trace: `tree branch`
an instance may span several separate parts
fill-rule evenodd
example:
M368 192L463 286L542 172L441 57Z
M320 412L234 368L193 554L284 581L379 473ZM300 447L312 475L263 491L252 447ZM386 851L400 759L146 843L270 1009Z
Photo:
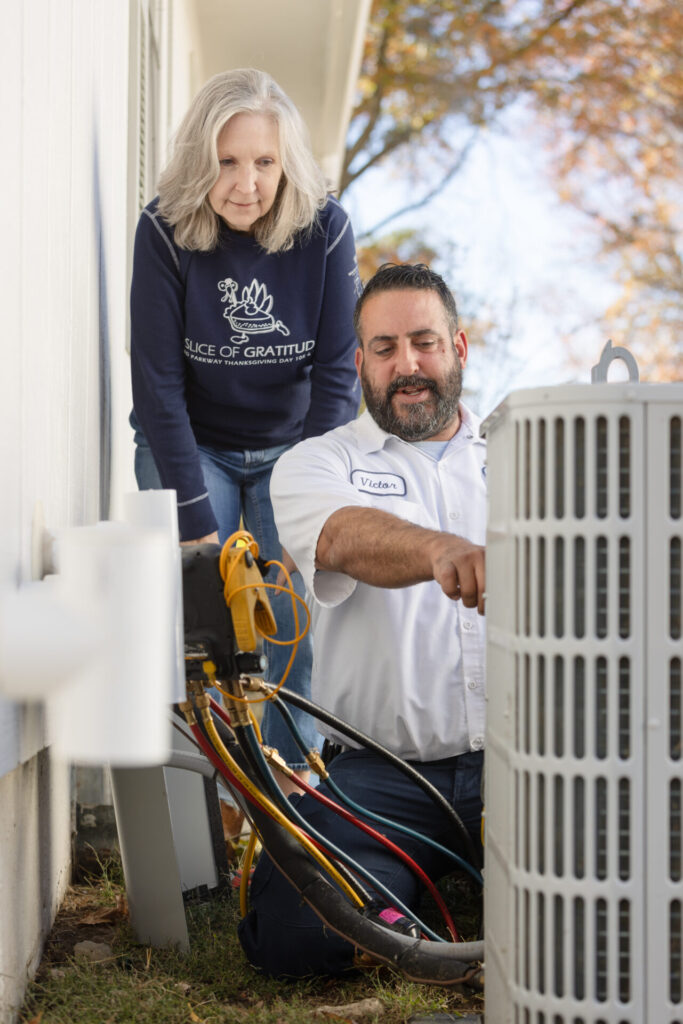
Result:
M352 173L347 173L345 183L340 187L338 195L341 196L344 190L350 186L356 179L360 177L368 170L397 149L404 145L414 133L411 129L407 128L394 133L390 141L385 143L380 150L368 157L364 164Z
M457 160L443 177L440 182L420 199L393 212L366 231L357 236L358 240L369 238L392 221L406 213L422 208L438 195L461 169L479 133L475 131L462 149Z
M390 33L386 24L377 51L377 65L375 73L375 90L368 105L367 122L363 130L353 144L347 148L344 157L341 179L340 195L348 185L348 169L355 156L364 149L368 142L381 112L381 108L384 92L381 83L383 79L379 72L386 70L386 55L390 37Z

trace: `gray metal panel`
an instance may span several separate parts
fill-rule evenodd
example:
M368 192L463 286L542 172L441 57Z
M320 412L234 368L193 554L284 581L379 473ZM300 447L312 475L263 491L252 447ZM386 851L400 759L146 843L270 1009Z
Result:
M177 767L165 767L163 771L168 798L175 851L180 873L181 890L185 892L203 884L212 889L217 886L218 880L205 794L203 776L194 771L187 771ZM174 730L173 737L173 750L191 753L195 751L194 744Z
M180 872L174 846L168 796L162 767L128 769L116 768L111 771L113 796L132 927L140 941L157 946L176 946L182 951L190 950L182 892Z

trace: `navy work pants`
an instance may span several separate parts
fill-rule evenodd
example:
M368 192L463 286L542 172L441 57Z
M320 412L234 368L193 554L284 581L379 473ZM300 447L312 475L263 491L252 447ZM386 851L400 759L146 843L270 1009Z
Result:
M354 946L326 927L264 852L256 866L250 890L251 909L239 926L239 937L249 961L268 975L298 977L316 974L338 975L353 966ZM334 758L328 770L336 785L357 804L423 834L464 856L464 848L451 820L411 779L373 752L362 750L345 750ZM316 830L361 863L414 912L419 907L423 886L407 865L384 847L308 795L297 797L297 809ZM482 752L471 752L442 761L413 764L456 810L478 850L480 850ZM434 882L457 868L452 859L412 837L365 819L372 826L405 850ZM318 790L336 800L324 782Z

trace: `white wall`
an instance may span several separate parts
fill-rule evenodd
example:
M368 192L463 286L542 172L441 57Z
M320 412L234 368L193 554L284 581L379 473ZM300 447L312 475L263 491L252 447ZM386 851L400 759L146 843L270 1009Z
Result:
M0 197L4 238L0 253L0 279L3 284L2 372L0 376L0 473L3 483L0 507L0 589L15 589L31 580L32 531L41 507L48 529L91 523L108 515L112 427L129 403L125 349L127 275L128 115L129 5L121 0L25 0L4 6L0 42L0 134L3 144ZM41 709L0 700L0 1022L12 1021L70 875L70 822L69 767L54 763L44 745ZM115 465L115 480L124 472ZM113 461L123 462L116 448Z
M216 38L230 39L236 16L245 10L236 0L16 0L2 5L0 27L0 137L3 147L0 180L2 314L0 392L0 596L30 583L43 521L49 532L120 516L123 493L134 488L132 434L126 420L131 406L127 347L132 238L141 205L153 197L156 175L166 156L169 132L175 128L192 95L215 69L207 55ZM46 747L42 708L0 698L0 1024L12 1024L70 876L70 767L56 762ZM314 143L327 155L331 136L339 139L359 56L359 37L370 0L354 0L350 6L358 25L332 32L348 6L337 0L304 0L272 7L271 0L255 0L248 16L259 24L262 65L270 69L283 63L282 29L300 40L321 5L325 9L324 40L304 47L318 58L306 73L306 96L320 96L324 111L309 111ZM213 45L213 57L224 67L246 63L243 55ZM286 74L279 76L285 89L292 88ZM336 69L332 86L329 67Z
M70 827L69 806L69 772L52 764L47 751L43 751L0 779L0 1020L5 1024L14 1021L27 978L33 974L39 963L44 937L48 931L69 878Z

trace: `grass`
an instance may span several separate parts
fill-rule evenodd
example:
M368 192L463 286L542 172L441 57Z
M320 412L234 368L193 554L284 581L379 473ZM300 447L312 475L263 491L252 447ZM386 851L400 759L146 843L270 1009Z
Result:
M187 911L191 948L188 954L138 944L125 918L96 931L82 920L106 916L107 907L121 907L124 891L119 865L112 861L102 866L102 874L84 886L72 887L49 938L39 972L29 988L20 1017L22 1024L189 1024L320 1024L325 1021L378 1021L387 1024L405 1024L413 1015L429 1012L449 1013L456 1017L482 1012L483 997L467 988L441 988L410 983L385 968L368 970L345 979L315 979L286 983L262 977L248 965L235 934L239 911L237 896L229 888L202 903L188 904ZM83 938L105 938L112 950L111 959L92 963L73 956L73 944ZM478 898L469 891L469 900L461 898L468 885L461 879L453 881L463 913L453 908L457 924L466 936L476 917ZM382 1011L365 1017L319 1013L320 1006L341 1007L365 999L378 999Z

